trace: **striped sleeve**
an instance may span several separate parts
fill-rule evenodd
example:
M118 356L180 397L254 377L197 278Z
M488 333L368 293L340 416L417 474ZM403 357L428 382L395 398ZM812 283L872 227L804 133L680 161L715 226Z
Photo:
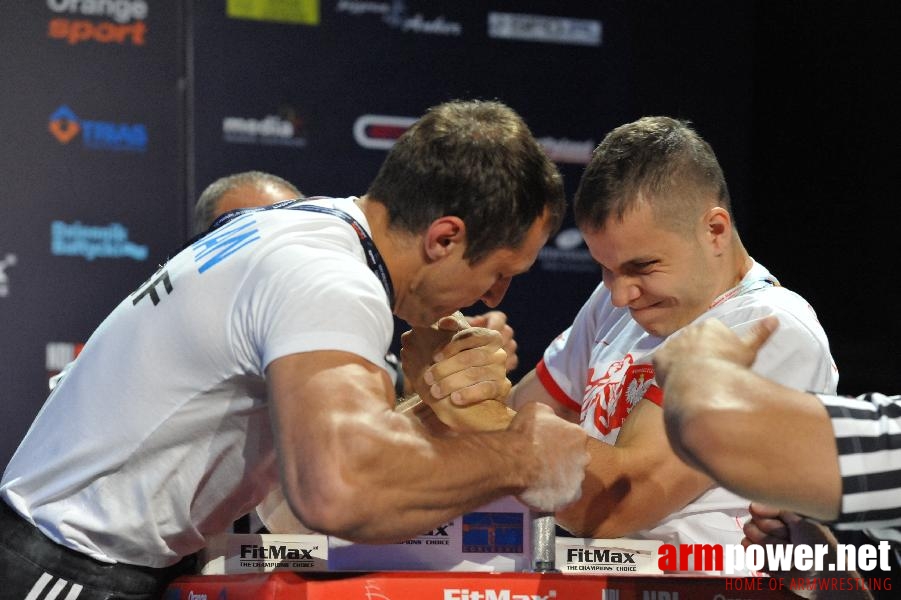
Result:
M885 539L901 541L901 396L886 396L879 394L868 394L855 398L825 395L819 395L831 418L839 456L839 465L842 478L842 502L841 513L833 526L838 529L875 530Z

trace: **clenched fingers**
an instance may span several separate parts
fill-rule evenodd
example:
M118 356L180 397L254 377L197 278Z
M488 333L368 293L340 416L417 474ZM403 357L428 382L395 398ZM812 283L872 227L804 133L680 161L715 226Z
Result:
M449 396L452 403L462 406L488 399L503 399L512 387L506 376L506 353L502 348L501 335L496 331L483 328L470 328L455 334L449 343L439 350L434 357L436 362L425 370L422 378L430 387L430 395L432 399L442 399Z

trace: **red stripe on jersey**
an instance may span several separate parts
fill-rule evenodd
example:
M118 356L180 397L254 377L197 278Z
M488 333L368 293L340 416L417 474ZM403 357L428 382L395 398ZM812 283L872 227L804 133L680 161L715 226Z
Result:
M578 413L582 412L580 404L568 396L557 384L550 373L542 358L537 365L535 370L538 379L549 394L558 402L565 407Z
M664 398L662 389L656 385L651 385L644 395L644 398L647 399L657 405L662 407Z

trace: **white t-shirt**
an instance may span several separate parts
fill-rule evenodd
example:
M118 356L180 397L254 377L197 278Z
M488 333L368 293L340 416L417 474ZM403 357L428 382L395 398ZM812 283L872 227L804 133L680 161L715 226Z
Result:
M237 517L253 509L278 482L278 474L269 418L264 371L270 362L288 354L318 350L340 350L353 353L386 370L385 356L392 338L393 320L386 290L367 265L360 241L352 226L333 215L278 208L241 215L178 254L120 304L96 330L61 383L52 392L4 473L0 493L6 502L56 542L103 561L163 567L204 546L206 537L226 530ZM311 203L342 209L368 230L364 214L348 199L317 199Z
M537 370L538 379L558 402L580 413L582 427L594 438L615 445L621 425L637 402L646 397L662 407L663 393L656 384L651 359L653 352L665 339L647 334L631 317L628 309L614 307L607 289L601 283L583 306L572 325L547 347ZM740 284L720 297L696 322L715 317L737 332L742 332L754 322L768 315L777 315L780 326L760 352L753 367L754 371L785 385L802 390L835 393L839 375L830 352L827 338L812 308L800 295L780 286L764 267L755 263ZM718 487L706 492L650 529L628 534L632 538L652 539L671 544L738 544L743 536L741 528L748 515L748 501Z

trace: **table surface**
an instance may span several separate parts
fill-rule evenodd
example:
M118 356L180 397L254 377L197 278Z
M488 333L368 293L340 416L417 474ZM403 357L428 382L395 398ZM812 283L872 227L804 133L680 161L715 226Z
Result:
M767 578L724 578L677 576L603 576L550 573L496 573L407 571L354 573L340 572L313 573L279 572L261 574L184 576L175 581L164 596L165 600L339 600L346 599L373 600L612 600L722 600L770 598L799 598L786 589L778 590L778 580Z

